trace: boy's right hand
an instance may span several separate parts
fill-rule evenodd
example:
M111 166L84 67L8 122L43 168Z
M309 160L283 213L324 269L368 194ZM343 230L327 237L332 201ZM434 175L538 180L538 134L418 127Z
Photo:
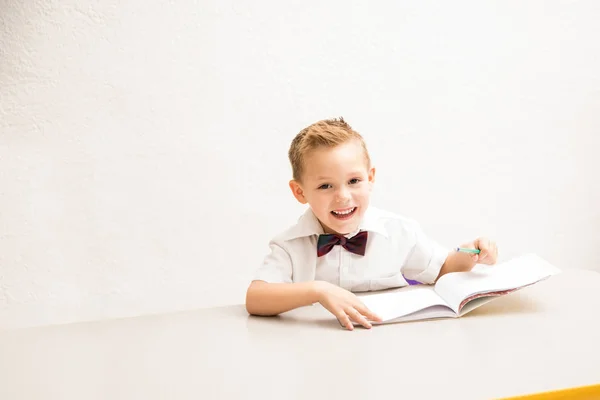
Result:
M373 326L369 321L381 322L381 318L369 310L359 299L356 295L349 291L327 282L321 281L317 283L318 302L329 311L337 318L341 325L349 330L354 330L353 321L369 329Z

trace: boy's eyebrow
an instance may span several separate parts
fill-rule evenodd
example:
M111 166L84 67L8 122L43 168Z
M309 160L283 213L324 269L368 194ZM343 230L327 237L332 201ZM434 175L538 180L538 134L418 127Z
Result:
M317 175L316 180L330 180L333 178L326 176L318 176ZM359 171L354 171L347 174L349 176L360 176L361 174L361 172Z

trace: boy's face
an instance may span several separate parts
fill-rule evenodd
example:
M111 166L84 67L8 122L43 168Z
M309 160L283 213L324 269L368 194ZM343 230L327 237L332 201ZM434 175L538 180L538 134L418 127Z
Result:
M356 230L369 204L370 196L376 170L368 167L362 146L358 141L351 141L332 148L319 148L310 152L304 160L304 171L301 182L294 180L290 181L290 187L297 200L304 204L308 203L323 227L325 233L333 233L346 234Z

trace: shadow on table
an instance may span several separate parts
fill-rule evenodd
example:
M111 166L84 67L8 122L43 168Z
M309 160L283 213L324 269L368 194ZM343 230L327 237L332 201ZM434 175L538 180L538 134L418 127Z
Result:
M323 330L324 328L328 330L343 331L344 330L333 315L318 309L318 306L308 306L275 316L255 316L247 315L247 327L250 329L295 329L316 329Z
M533 299L533 298L524 293L520 293L516 292L502 297L497 298L472 311L460 318L472 318L484 316L511 316L523 314L532 314L541 312L545 309L542 303Z
M339 331L345 331L334 317L318 306L308 306L279 315L270 317L250 316L245 313L247 320L247 327L254 330L267 329L323 329ZM538 313L544 310L543 304L522 293L515 293L497 298L461 317L460 319L469 319L486 317L525 315ZM457 320L453 319L436 319L397 322L379 325L377 326L404 324L427 323L432 321ZM354 330L366 330L365 328L358 326Z

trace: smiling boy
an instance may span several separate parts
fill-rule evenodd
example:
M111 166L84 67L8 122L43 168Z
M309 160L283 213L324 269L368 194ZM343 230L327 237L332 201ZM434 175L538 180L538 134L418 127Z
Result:
M366 308L354 293L400 287L413 283L432 284L446 273L471 270L476 263L494 264L497 259L497 246L486 238L479 238L460 247L480 249L480 255L460 253L444 248L429 238L414 220L370 206L370 197L375 178L375 169L372 165L366 145L361 135L340 118L316 122L304 129L293 139L288 153L293 173L289 186L295 198L301 203L309 206L297 223L271 240L270 249L247 291L246 306L248 313L256 315L274 315L318 302L335 315L342 326L352 331L354 322L370 329L372 321L380 321L379 317Z

